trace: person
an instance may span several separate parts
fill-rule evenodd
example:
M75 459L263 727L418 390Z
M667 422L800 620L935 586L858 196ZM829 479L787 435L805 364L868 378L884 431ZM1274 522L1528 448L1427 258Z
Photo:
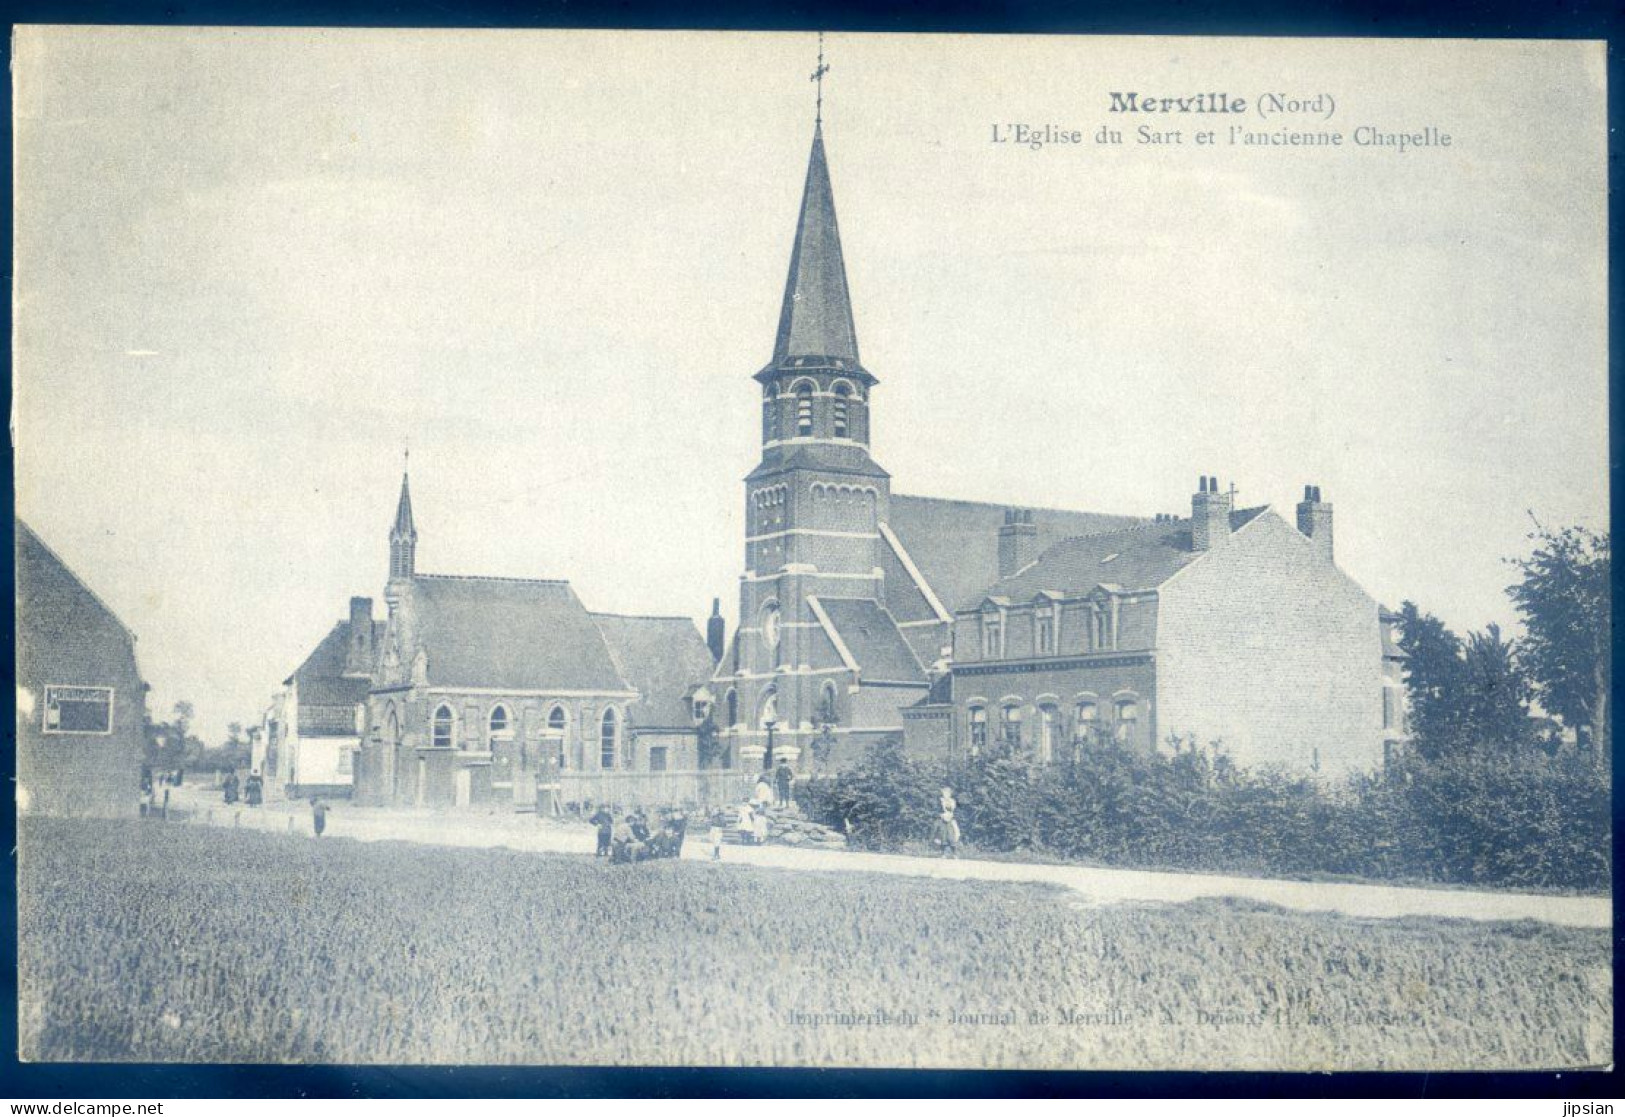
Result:
M944 857L957 857L957 851L960 838L960 830L956 819L957 803L951 787L943 786L939 796L939 817L936 828L936 836Z
M764 808L773 802L774 793L770 776L767 771L763 771L758 778L751 800L753 806Z
M228 805L236 804L239 798L240 785L235 769L227 774L222 784L223 801Z
M741 806L736 823L736 828L745 844L754 844L755 838L754 811L751 804L747 802Z
M140 790L141 796L140 811L141 817L146 817L149 813L153 801L155 781L151 767L143 766L140 779Z
M711 860L720 861L722 846L724 842L724 828L719 818L713 818L709 832L709 839L711 847Z
M245 796L247 805L252 808L258 808L263 802L263 779L256 770L248 778L245 784Z
M634 811L630 817L630 827L633 838L639 843L647 843L651 837L646 816L641 808Z
M785 760L780 759L775 771L776 801L779 806L786 807L790 805L790 798L793 779L793 771Z
M600 805L597 810L588 820L596 826L597 843L595 857L606 857L610 856L614 820L612 814L604 807Z
M769 822L767 813L763 811L756 811L753 816L753 829L754 843L758 845L765 845L768 839L769 831Z
M671 856L679 859L686 835L687 819L686 812L680 807L674 810L669 820L668 825L672 835L671 846Z
M318 839L324 833L329 806L320 800L319 796L312 796L310 800L312 811L314 831Z
M627 816L621 815L614 825L612 836L612 850L610 860L612 864L625 864L633 861L637 843Z

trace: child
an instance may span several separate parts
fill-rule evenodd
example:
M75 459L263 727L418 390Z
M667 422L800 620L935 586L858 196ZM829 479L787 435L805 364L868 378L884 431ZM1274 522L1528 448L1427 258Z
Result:
M720 821L714 817L709 830L709 839L711 847L711 859L719 862L724 838L724 829Z

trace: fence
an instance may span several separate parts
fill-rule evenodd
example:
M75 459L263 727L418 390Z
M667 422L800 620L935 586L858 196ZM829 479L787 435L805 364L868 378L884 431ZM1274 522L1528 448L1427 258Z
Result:
M606 771L593 772L567 771L559 774L560 798L565 803L587 802L633 806L658 806L662 805L713 806L743 802L748 797L760 773L746 768L717 770L671 770L660 772Z

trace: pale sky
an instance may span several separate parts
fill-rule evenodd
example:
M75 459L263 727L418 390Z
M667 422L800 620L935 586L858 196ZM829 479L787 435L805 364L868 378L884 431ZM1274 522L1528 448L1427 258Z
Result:
M274 691L359 594L381 598L404 443L410 440L420 571L568 578L593 610L705 616L715 595L732 617L743 553L743 476L758 460L758 388L749 378L770 356L812 127L812 34L22 29L15 44L17 509L133 629L156 715L190 698L211 741L233 720L254 724ZM1196 476L1207 472L1286 515L1308 481L1335 504L1338 562L1382 602L1414 599L1460 629L1513 619L1503 591L1531 523L1607 525L1605 84L1602 46L1576 43L1115 39L831 34L824 125L862 357L876 377L872 449L901 493L1137 514L1187 511ZM1109 91L1332 94L1333 118L1129 117L1106 113ZM1194 147L1194 130L1247 128L1445 130L1452 146L1420 150ZM1094 134L1105 123L1182 129L1183 145L1023 149L990 141L994 124L1051 124Z

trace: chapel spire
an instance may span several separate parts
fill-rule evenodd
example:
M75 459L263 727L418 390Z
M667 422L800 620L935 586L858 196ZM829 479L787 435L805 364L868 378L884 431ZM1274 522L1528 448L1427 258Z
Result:
M771 368L781 370L808 365L823 365L860 371L854 324L820 120L815 128Z
M390 580L392 584L401 580L410 579L415 575L415 548L418 537L414 524L409 483L409 472L404 468L395 521L389 535L390 549Z

